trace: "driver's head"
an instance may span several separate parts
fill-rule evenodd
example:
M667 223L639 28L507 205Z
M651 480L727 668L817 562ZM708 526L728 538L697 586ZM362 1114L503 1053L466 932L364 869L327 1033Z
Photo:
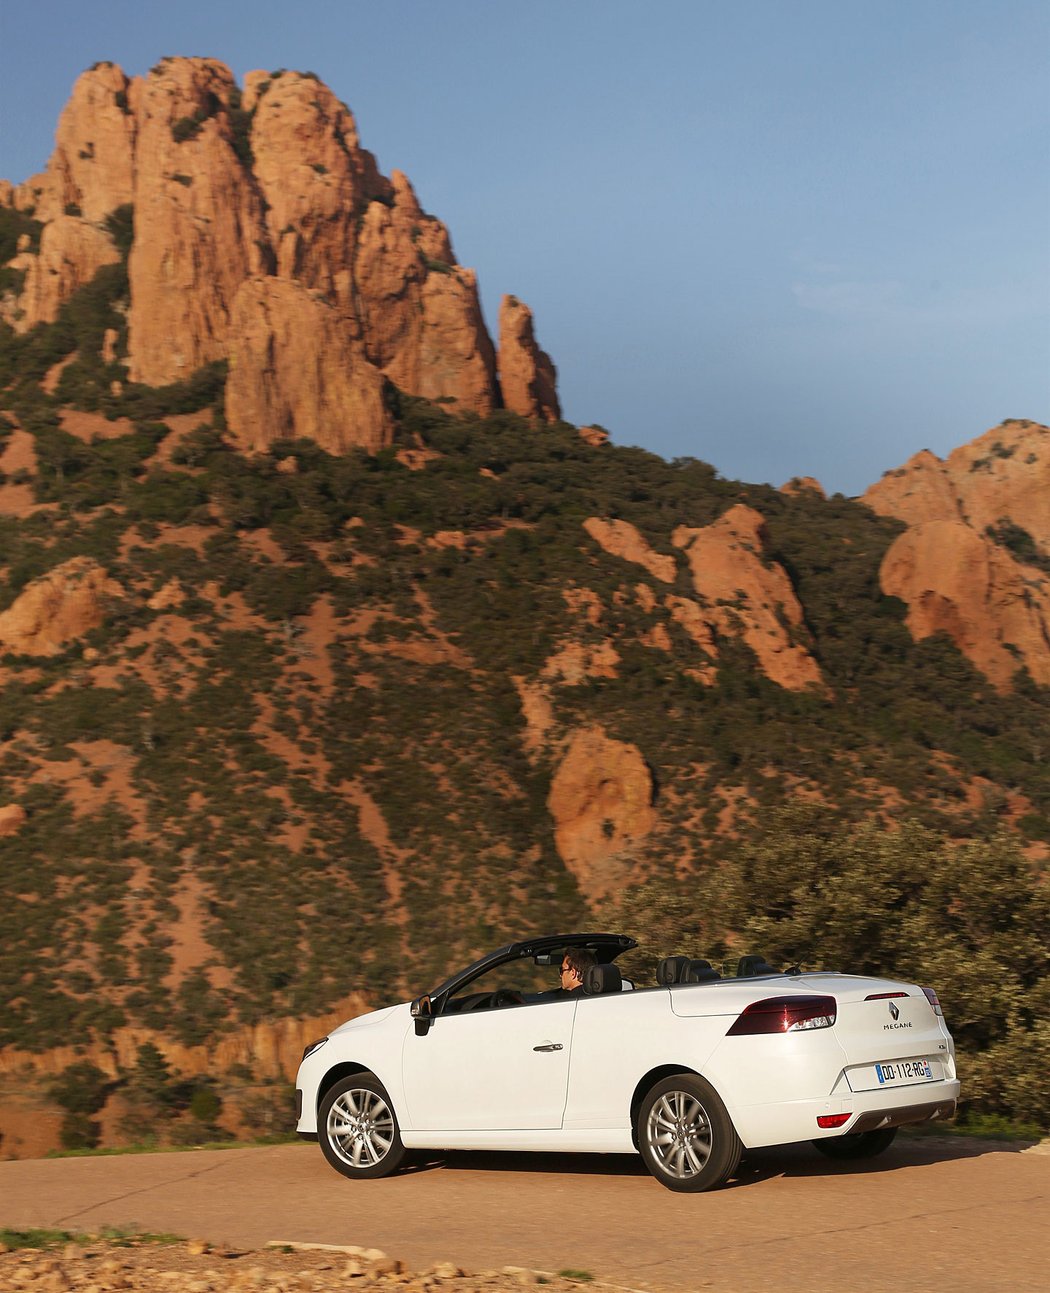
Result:
M581 987L587 969L596 964L596 955L588 949L578 949L574 948L564 951L561 961L561 970L560 985L562 989L572 991Z

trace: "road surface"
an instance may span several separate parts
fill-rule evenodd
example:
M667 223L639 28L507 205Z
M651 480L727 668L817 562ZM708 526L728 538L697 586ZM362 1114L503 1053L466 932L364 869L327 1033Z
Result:
M42 1226L89 1231L107 1225L132 1225L248 1248L283 1240L374 1246L418 1269L441 1259L475 1270L511 1264L554 1271L572 1268L624 1286L656 1293L934 1293L1021 1293L1046 1289L1050 1260L1050 1154L997 1143L947 1138L901 1137L890 1151L868 1165L834 1164L804 1146L754 1152L728 1187L696 1196L670 1194L645 1175L638 1159L594 1156L459 1154L387 1180L350 1183L333 1172L312 1145L0 1163L0 1226Z

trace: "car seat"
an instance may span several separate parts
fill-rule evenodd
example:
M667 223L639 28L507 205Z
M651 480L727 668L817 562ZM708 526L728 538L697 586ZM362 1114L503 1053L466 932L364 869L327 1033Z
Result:
M583 990L586 995L598 995L622 991L622 977L618 967L610 963L600 963L589 967L585 973L583 983Z

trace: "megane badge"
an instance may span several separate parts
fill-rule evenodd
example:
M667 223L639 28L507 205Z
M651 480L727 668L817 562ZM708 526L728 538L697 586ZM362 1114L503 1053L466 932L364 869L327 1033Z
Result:
M888 1003L890 1014L895 1022L899 1017L899 1009L892 1000Z

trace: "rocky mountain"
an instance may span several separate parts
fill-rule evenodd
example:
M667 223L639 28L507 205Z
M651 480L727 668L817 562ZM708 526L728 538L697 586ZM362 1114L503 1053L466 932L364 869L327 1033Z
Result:
M732 886L738 852L789 802L822 806L844 823L919 821L956 842L1012 834L1039 876L1050 851L1049 429L1010 421L941 461L923 452L855 500L828 496L808 477L776 489L725 480L702 461L668 462L560 420L553 361L539 348L529 307L505 296L495 344L484 326L473 273L456 262L445 226L424 211L404 175L385 178L358 140L351 112L308 73L250 73L243 87L215 60L170 58L139 79L101 63L78 80L44 174L0 189L0 984L0 1046L19 1061L78 1039L125 1059L144 1036L162 1040L186 1067L221 1053L276 1052L268 1020L321 1017L341 1002L427 987L450 966L525 929L572 926L653 879L708 898ZM700 918L714 951L736 937L713 908Z
M212 59L164 59L145 77L129 78L111 62L98 64L80 77L59 122L54 153L45 172L19 184L0 187L0 202L31 220L9 262L1 315L21 334L56 319L61 306L103 266L121 260L109 217L129 206L143 235L134 238L128 259L126 366L129 380L151 386L171 385L213 361L229 360L231 376L230 427L246 447L256 448L283 436L304 435L339 453L354 444L373 451L391 442L394 426L381 398L385 378L403 391L483 416L500 407L551 421L559 416L553 364L535 341L531 312L512 296L502 302L498 353L482 317L474 273L457 263L447 229L421 207L407 178L396 170L388 180L360 144L352 114L314 75L291 72L249 73L241 89L226 66Z

